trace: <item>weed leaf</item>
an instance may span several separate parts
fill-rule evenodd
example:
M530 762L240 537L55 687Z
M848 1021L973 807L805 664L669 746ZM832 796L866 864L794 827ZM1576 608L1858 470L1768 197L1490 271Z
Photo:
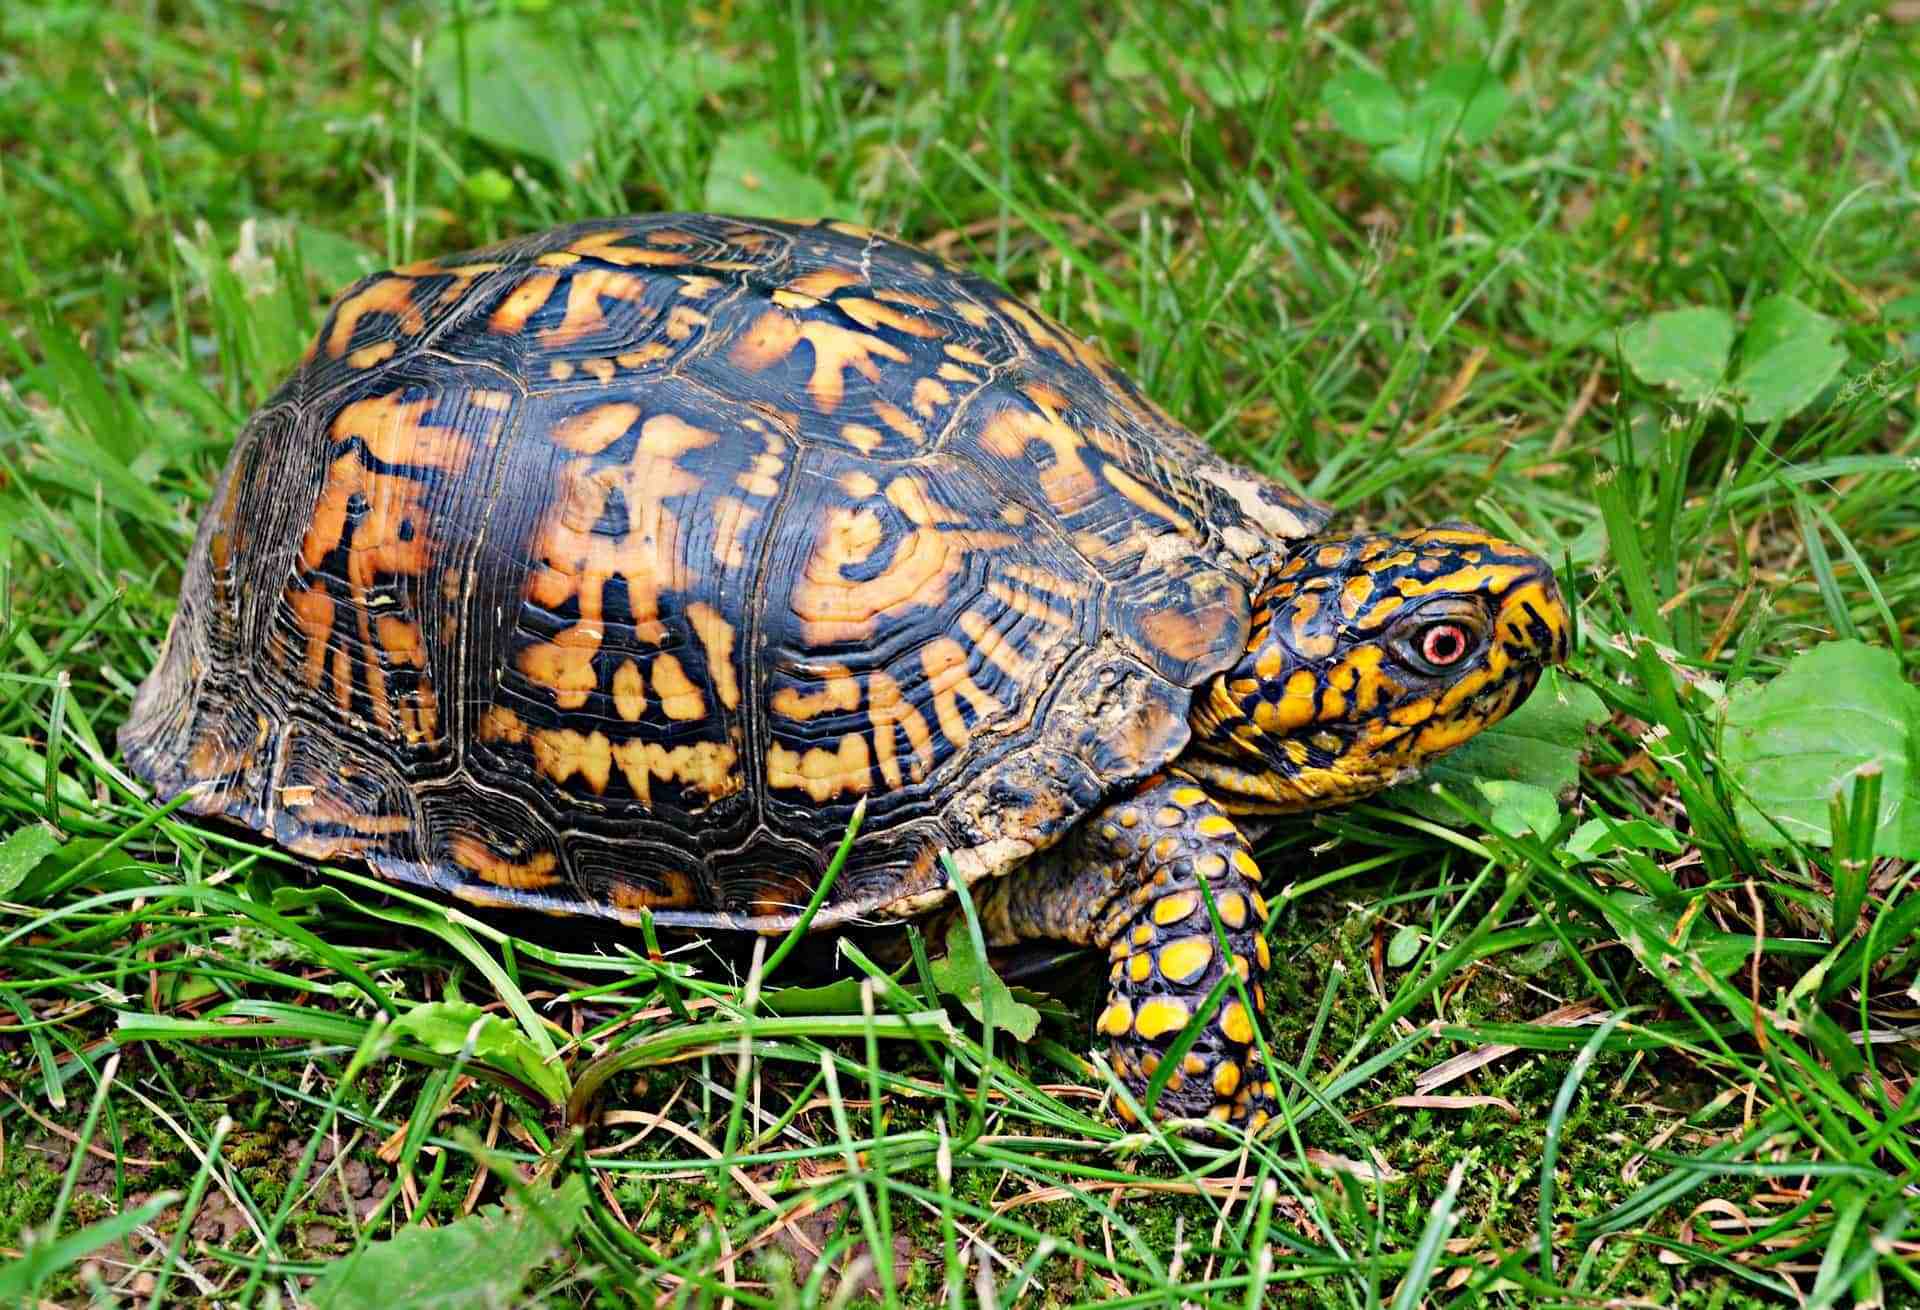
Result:
M1905 682L1897 654L1855 640L1821 644L1795 658L1783 673L1765 685L1744 683L1730 691L1725 712L1724 764L1742 792L1739 814L1742 831L1757 847L1779 847L1790 838L1819 846L1831 845L1829 797L1846 786L1861 767L1876 762L1884 773L1875 849L1881 855L1920 860L1920 688Z
M1508 108L1509 96L1500 79L1489 69L1477 63L1461 63L1446 66L1432 78L1415 108L1413 119L1427 124L1444 139L1450 138L1466 145L1477 145L1489 139Z
M547 1061L516 1025L469 1002L434 1002L416 1006L394 1021L391 1030L438 1054L452 1056L464 1050L471 1034L473 1058L514 1076L543 1095L553 1105L565 1104L571 1088L564 1069Z
M330 1266L314 1286L308 1303L315 1310L461 1310L471 1306L513 1306L528 1276L571 1238L581 1219L587 1200L583 1182L572 1176L558 1189L543 1187L530 1191L513 1210L491 1207L441 1227L409 1226L389 1240L371 1243L347 1259Z
M739 215L793 219L808 219L839 215L843 212L828 185L785 160L769 129L748 128L723 135L714 146L706 186L706 204L714 211Z
M1504 799L1508 821L1495 825L1511 833L1532 825L1525 816L1539 813L1538 801L1516 792L1504 795L1483 792L1483 782L1523 783L1553 799L1577 785L1579 761L1589 726L1607 718L1603 703L1592 690L1573 682L1555 670L1548 670L1529 699L1505 720L1482 733L1428 769L1420 780L1393 788L1384 794L1391 800L1426 817L1451 825L1459 818L1455 810L1431 791L1431 784L1443 785L1452 795L1489 813Z
M1629 819L1615 821L1610 827L1606 820L1595 818L1580 824L1568 838L1563 848L1567 854L1578 859L1590 858L1619 849L1642 850L1653 849L1677 855L1684 849L1683 840L1670 828L1647 820Z
M60 842L54 831L36 824L15 830L0 845L0 898L10 897L34 870L50 855L59 848Z
M1649 897L1614 889L1601 898L1600 908L1614 931L1647 971L1664 980L1675 993L1690 997L1708 994L1712 989L1696 974L1690 963L1696 958L1703 969L1714 977L1724 978L1750 956L1752 940L1715 929L1705 915L1694 915L1683 928L1684 911L1664 908Z
M1511 836L1530 832L1539 837L1550 837L1558 826L1561 814L1560 803L1552 790L1532 783L1498 779L1483 779L1476 785L1491 806L1490 821L1495 828Z
M1422 943L1422 935L1419 929L1410 924L1397 930L1389 940L1386 950L1386 960L1389 966L1396 968L1404 968L1414 960L1418 954Z
M442 26L424 52L423 76L444 117L476 138L505 151L537 159L567 174L589 154L594 140L594 121L584 95L578 55L549 24L536 24L509 16L466 23L463 77L461 37L455 25Z
M1153 67L1141 43L1125 34L1113 40L1107 47L1103 62L1106 74L1117 80L1129 80L1147 77L1152 73Z
M297 246L301 262L310 279L318 286L331 293L380 268L382 261L378 255L357 241L319 226L302 223L293 228L293 239Z
M1387 146L1399 140L1407 129L1407 107L1397 91L1379 76L1362 70L1348 70L1331 79L1323 90L1322 101L1338 129L1351 138L1372 146Z
M1836 338L1837 324L1789 295L1775 295L1757 305L1742 340L1742 362L1734 387L1743 396L1743 416L1750 422L1763 424L1791 416L1808 406L1825 386L1837 375L1849 356Z
M957 920L948 930L946 955L932 962L931 969L935 986L943 993L952 996L978 1021L984 1022L983 994L991 992L995 1027L1009 1032L1019 1042L1031 1041L1038 1027L1041 1015L1036 1008L1018 1000L994 971L990 962L975 955L965 923Z
M1670 388L1682 401L1698 404L1708 400L1722 383L1734 337L1732 318L1724 311L1708 306L1660 312L1627 326L1620 334L1620 348L1627 362L1645 383Z

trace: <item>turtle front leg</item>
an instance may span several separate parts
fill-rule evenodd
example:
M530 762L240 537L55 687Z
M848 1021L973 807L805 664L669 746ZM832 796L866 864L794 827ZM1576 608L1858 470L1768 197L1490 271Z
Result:
M1053 937L1108 948L1110 992L1096 1027L1109 1041L1112 1066L1139 1102L1173 1042L1199 1012L1227 969L1238 971L1258 1010L1265 1004L1261 983L1271 961L1262 930L1269 910L1255 887L1261 874L1244 837L1230 817L1199 787L1182 779L1153 779L1134 794L1095 812L1041 868L996 882L982 905L983 925L999 941ZM1230 986L1152 1107L1157 1117L1208 1117L1256 1129L1271 1116L1276 1088L1264 1075L1254 1036L1254 1019ZM1205 883L1226 936L1223 950L1200 890Z

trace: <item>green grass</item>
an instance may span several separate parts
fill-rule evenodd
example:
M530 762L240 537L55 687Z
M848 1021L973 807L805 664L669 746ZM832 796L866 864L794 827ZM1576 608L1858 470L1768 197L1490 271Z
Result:
M29 0L0 10L0 863L0 1247L45 1261L36 1294L55 1303L279 1305L357 1246L439 1224L519 1195L579 1223L517 1295L549 1304L806 1304L844 1294L919 1305L1920 1305L1915 864L1754 846L1723 767L1721 689L1774 675L1816 642L1858 635L1920 668L1920 33L1912 5L1450 3L1186 6L909 3L882 14L813 5L359 4ZM770 979L741 977L737 947L528 935L157 812L118 766L113 734L163 635L198 508L239 424L298 356L328 292L363 268L605 212L704 207L710 201L833 210L942 249L1107 344L1164 406L1222 448L1333 502L1356 527L1470 517L1546 549L1581 607L1575 671L1609 716L1586 742L1577 807L1547 839L1373 804L1283 828L1261 856L1280 898L1268 1015L1288 1112L1278 1133L1224 1152L1120 1134L1085 1089L1092 995L1065 984L1028 1044L905 981L810 997L804 950ZM1833 319L1848 362L1804 413L1761 425L1646 384L1624 363L1617 330L1656 311L1707 305L1744 318L1780 292ZM1492 123L1450 122L1431 159L1375 159L1326 105L1332 78L1369 70L1412 101L1449 65L1489 69L1508 95ZM1670 827L1683 848L1570 857L1573 824L1597 815ZM835 1256L894 1249L900 1281L845 1285L779 1225ZM537 1085L596 1085L599 1123L582 1135ZM1650 879L1668 890L1650 939L1619 908ZM1420 1075L1490 1043L1514 1049L1446 1082ZM1739 958L1697 973L1678 943L1712 936ZM492 15L528 11L503 43ZM1585 1023L1540 1022L1583 1003Z

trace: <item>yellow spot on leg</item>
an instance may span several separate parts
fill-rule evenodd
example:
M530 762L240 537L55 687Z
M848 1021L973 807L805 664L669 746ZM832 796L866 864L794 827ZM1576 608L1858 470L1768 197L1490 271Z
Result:
M1155 924L1164 926L1176 923L1191 915L1198 904L1196 895L1191 892L1180 892L1162 898L1154 905L1153 918Z
M1231 1098L1239 1086L1241 1079L1241 1072L1237 1064L1231 1061L1226 1061L1221 1063L1214 1073L1212 1084L1215 1093L1223 1098Z
M1142 1038L1151 1040L1183 1028L1190 1019L1190 1013L1184 1004L1171 998L1159 997L1146 1002L1139 1007L1134 1023L1135 1032Z
M1251 1043L1254 1034L1251 1020L1244 1006L1237 1000L1228 1003L1222 1011L1220 1022L1222 1031L1230 1041L1241 1044Z
M1230 928L1237 929L1244 927L1247 921L1247 903L1245 898L1240 892L1227 892L1217 898L1216 905L1221 921Z
M1203 936L1191 936L1168 945L1160 952L1160 968L1163 976L1174 983L1185 983L1196 977L1207 968L1213 958L1213 944Z

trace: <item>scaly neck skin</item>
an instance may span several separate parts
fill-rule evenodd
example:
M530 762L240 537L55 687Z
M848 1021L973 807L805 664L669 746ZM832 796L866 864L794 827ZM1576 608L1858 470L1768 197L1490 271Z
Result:
M1295 812L1344 804L1416 775L1427 763L1498 721L1524 700L1545 665L1564 658L1569 623L1547 564L1519 548L1472 530L1437 529L1400 537L1370 536L1303 542L1259 592L1248 649L1239 663L1198 690L1190 716L1194 744L1175 767L1204 785L1225 809L1247 814Z

